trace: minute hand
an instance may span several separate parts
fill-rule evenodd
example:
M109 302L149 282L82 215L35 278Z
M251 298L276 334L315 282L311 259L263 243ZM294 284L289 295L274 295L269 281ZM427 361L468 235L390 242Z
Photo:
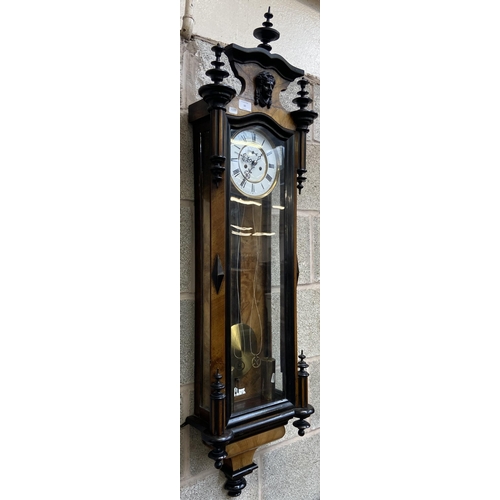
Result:
M252 160L252 165L254 166L259 162L262 157L263 154L262 153L254 160Z

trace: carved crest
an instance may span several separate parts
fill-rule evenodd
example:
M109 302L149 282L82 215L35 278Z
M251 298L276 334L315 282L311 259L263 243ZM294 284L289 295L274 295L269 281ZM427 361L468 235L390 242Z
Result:
M254 103L260 105L258 106L270 108L272 103L272 92L274 88L276 82L274 77L271 73L266 71L262 71L256 76L255 81L255 98Z

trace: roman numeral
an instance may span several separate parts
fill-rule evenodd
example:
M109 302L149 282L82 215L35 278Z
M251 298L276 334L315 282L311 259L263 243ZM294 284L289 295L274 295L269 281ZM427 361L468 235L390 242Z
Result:
M255 193L255 186L256 185L252 184L251 189L252 194Z
M272 177L268 174L266 175L266 179L270 182L272 181Z
M271 150L267 152L266 155L266 156L270 156L273 152L273 150Z
M241 134L241 139L244 141L248 140L247 139L245 134L243 134L245 133Z
M255 142L256 140L256 134L254 133L252 133L252 141Z
M244 188L247 180L244 178L241 183L240 185L243 189Z
M269 169L270 168L274 169L275 167L275 165L270 163L269 165Z
M240 175L240 171L239 169L235 169L234 171L233 169L233 174L235 177L239 175Z

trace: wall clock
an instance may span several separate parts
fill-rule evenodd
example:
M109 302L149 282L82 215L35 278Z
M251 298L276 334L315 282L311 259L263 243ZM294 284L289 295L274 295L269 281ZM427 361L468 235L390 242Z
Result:
M309 426L307 419L315 410L308 402L308 374L304 353L298 354L296 289L299 271L297 261L297 198L304 186L306 169L306 134L317 113L307 108L310 104L303 70L293 66L278 54L271 54L270 43L281 36L269 20L273 17L269 9L264 15L266 20L253 34L261 43L256 48L245 48L234 44L212 47L215 58L207 75L213 81L199 88L201 99L189 106L189 120L193 128L196 231L195 382L195 411L185 421L200 431L202 440L209 448L208 455L226 476L225 487L230 497L240 495L246 484L246 476L258 467L253 461L254 452L258 447L283 437L287 423L291 420L301 436ZM296 80L298 84L297 96L293 101L299 109L288 113L280 104L279 94ZM221 59L223 52L227 57L234 75L241 83L240 94L222 81L229 76Z

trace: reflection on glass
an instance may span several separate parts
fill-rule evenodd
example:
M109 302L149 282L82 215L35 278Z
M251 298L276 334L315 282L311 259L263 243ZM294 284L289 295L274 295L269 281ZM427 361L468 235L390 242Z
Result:
M233 131L231 149L230 238L231 285L232 295L230 299L231 339L231 390L233 405L230 413L239 413L266 403L282 399L283 384L280 359L281 341L281 328L280 309L282 289L282 252L284 237L284 187L280 181L280 170L282 166L282 143L261 127Z

